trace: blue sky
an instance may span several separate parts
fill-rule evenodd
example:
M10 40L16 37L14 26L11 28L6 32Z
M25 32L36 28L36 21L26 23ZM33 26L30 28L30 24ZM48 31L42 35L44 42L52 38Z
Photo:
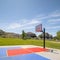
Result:
M42 24L44 29L44 26L46 28L46 32L47 32L55 36L57 31L59 31L60 29L60 0L0 0L0 29L4 30L4 31L17 33L21 34L22 30L25 30L25 32L33 32L37 34L41 34L37 32L35 32L35 26L39 24Z

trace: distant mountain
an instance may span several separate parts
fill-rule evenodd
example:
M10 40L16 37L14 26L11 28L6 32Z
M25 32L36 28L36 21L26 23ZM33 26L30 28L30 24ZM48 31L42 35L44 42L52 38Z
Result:
M21 36L22 35L14 33L6 32L0 29L0 37L7 38L20 38Z

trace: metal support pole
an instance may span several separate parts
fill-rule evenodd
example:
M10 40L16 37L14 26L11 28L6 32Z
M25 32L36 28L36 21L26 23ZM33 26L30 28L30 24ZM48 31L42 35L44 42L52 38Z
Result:
M43 35L44 38L43 39L43 48L45 48L45 29L44 27L43 33L44 37Z

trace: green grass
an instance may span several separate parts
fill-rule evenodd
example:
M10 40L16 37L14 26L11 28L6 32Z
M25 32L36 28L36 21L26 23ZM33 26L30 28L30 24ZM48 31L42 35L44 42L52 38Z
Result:
M0 38L0 46L13 45L32 45L43 46L43 40L37 40L29 39L25 40L14 38ZM55 42L54 44L54 41L50 41L46 40L46 47L53 48L60 49L60 43Z

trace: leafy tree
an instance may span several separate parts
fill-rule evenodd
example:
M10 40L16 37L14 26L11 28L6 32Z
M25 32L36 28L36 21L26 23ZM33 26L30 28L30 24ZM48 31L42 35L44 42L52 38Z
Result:
M60 40L60 31L58 31L57 34L57 39Z
M2 30L0 30L0 37L5 37L5 32Z
M2 30L0 30L0 35L4 35L2 34L6 33Z
M53 39L56 40L58 39L57 36L54 36Z
M36 38L37 37L35 33L29 32L27 32L26 35L27 38Z
M48 39L52 39L54 37L48 33L45 33L45 38ZM42 39L44 36L43 32L42 34L41 34L38 36Z
M22 39L26 39L26 34L23 29L22 34Z

